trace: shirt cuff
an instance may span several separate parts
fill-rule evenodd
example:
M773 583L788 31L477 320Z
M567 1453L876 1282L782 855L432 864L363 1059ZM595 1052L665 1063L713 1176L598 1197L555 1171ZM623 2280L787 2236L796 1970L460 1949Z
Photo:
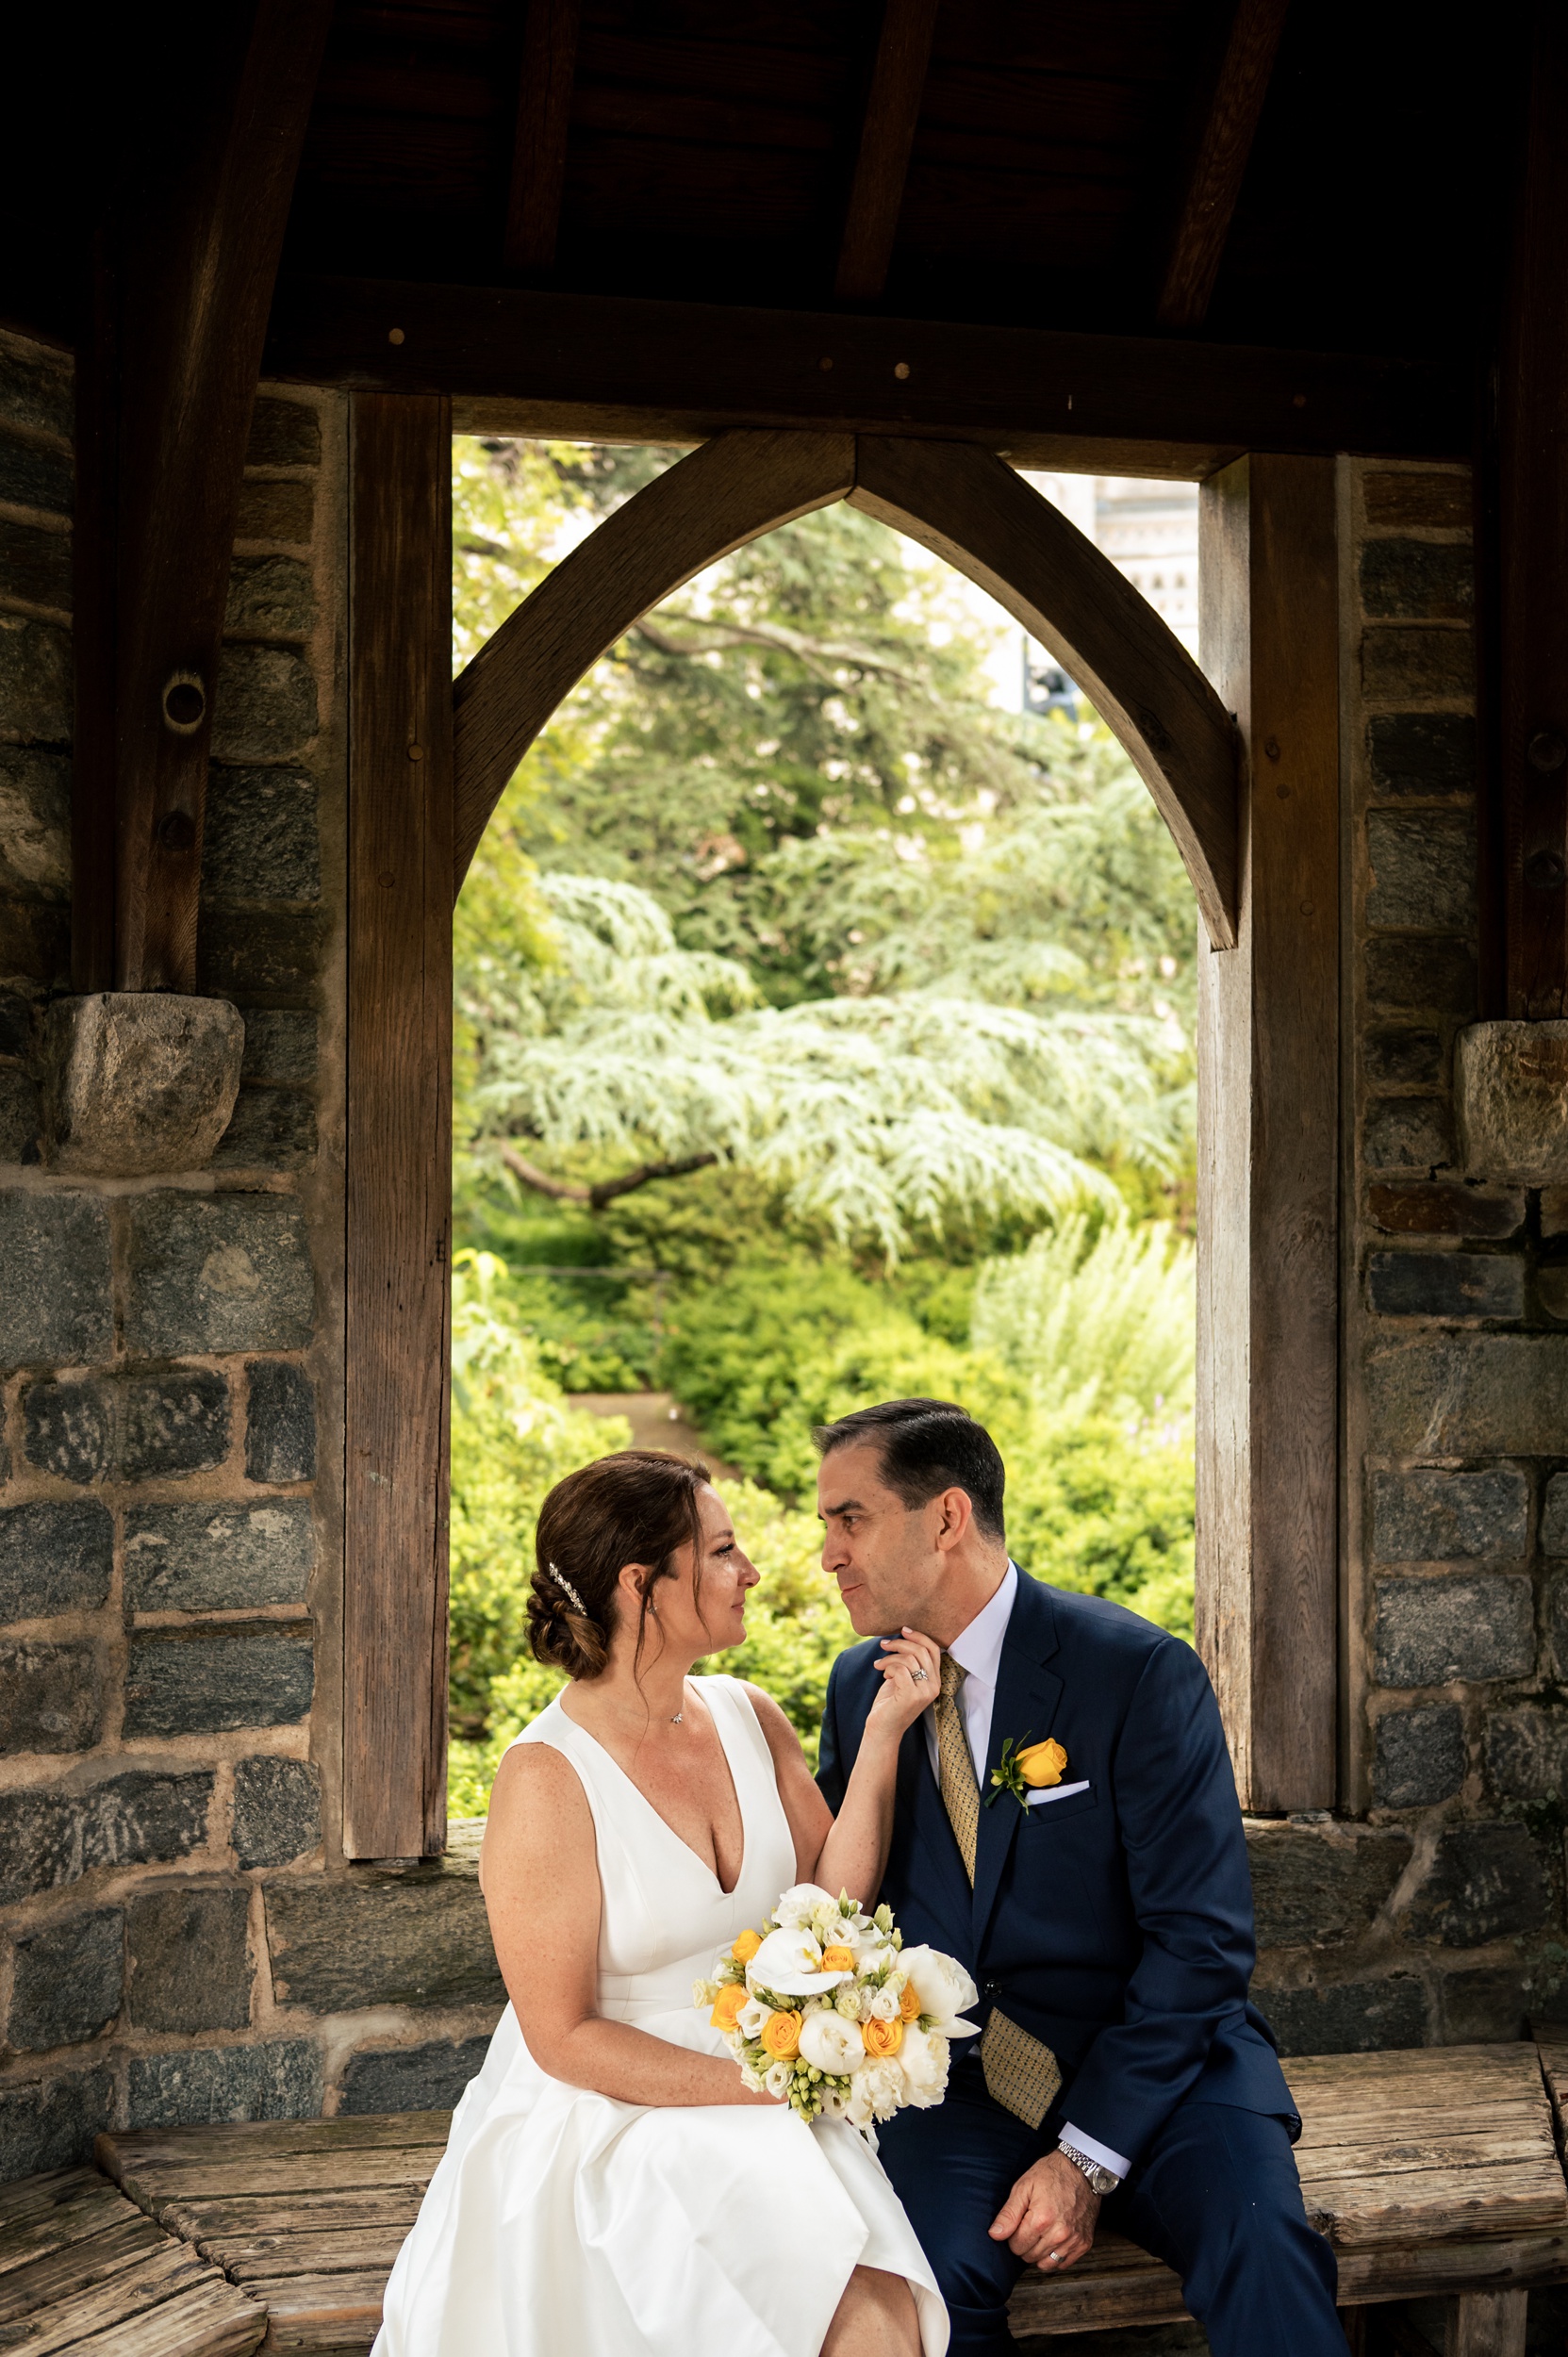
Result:
M1071 2144L1092 2161L1125 2181L1131 2173L1131 2164L1128 2158L1090 2136L1068 2122L1061 2130L1061 2141Z

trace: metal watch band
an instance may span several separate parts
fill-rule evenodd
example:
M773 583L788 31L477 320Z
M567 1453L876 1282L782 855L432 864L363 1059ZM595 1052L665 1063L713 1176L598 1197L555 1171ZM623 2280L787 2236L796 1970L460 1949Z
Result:
M1057 2150L1080 2170L1095 2192L1103 2198L1115 2191L1122 2182L1120 2178L1090 2158L1065 2140L1059 2140Z

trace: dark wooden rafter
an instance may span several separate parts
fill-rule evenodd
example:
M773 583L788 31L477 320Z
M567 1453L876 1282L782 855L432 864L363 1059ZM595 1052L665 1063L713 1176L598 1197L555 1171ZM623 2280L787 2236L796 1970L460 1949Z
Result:
M507 271L547 272L554 263L565 179L566 160L581 8L580 0L526 0L503 249Z
M212 52L192 72L203 97L180 120L198 128L170 171L160 152L143 159L158 190L146 205L109 223L101 248L92 341L82 370L85 460L76 563L86 606L75 648L83 733L76 775L76 840L85 849L75 910L78 988L193 989L205 796L219 655L246 443L282 241L331 10L329 0L258 0L251 13L210 12Z
M1499 388L1498 425L1499 487L1498 773L1506 912L1506 1014L1518 1019L1568 1016L1568 284L1561 262L1568 233L1568 144L1562 134L1568 101L1568 23L1560 8L1543 4L1535 11L1527 132Z
M1166 327L1188 331L1200 326L1208 312L1282 32L1289 0L1237 0L1217 68L1196 109L1176 218L1156 306L1158 321Z
M860 131L856 161L838 256L834 291L841 302L875 302L883 293L891 261L940 0L885 0L882 27Z

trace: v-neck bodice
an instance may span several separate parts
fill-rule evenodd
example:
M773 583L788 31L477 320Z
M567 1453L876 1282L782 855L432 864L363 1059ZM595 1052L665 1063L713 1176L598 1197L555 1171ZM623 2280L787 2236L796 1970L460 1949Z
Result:
M700 2019L691 2006L691 1981L711 1974L715 1954L745 1927L757 1928L796 1877L794 1847L766 1739L742 1683L729 1676L712 1675L693 1680L711 1712L731 1773L742 1821L742 1859L734 1888L726 1894L712 1868L677 1834L603 1746L553 1701L517 1740L547 1742L570 1760L587 1798L595 1827L602 1896L599 2005L602 2015L652 2027L685 2045Z

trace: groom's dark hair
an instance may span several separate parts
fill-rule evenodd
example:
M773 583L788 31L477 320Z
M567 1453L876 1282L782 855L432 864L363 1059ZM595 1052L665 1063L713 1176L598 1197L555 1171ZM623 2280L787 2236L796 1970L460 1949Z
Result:
M878 1449L882 1477L908 1509L922 1507L946 1489L958 1488L968 1493L976 1525L985 1537L1000 1541L1005 1534L1003 1507L1005 1473L1000 1454L986 1428L955 1403L917 1397L882 1403L852 1412L830 1425L814 1428L813 1437L823 1459L844 1446L868 1444Z

